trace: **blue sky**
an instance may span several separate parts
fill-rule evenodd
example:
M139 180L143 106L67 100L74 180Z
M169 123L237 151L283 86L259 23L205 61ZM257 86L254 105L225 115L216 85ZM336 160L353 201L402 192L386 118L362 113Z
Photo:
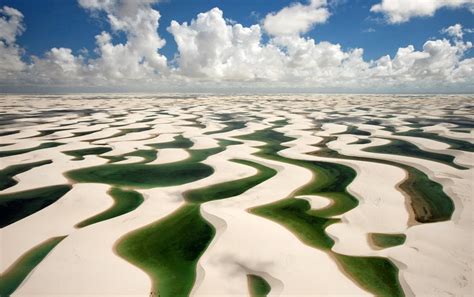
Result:
M459 22L466 28L474 28L474 16L466 9L441 9L432 17L415 18L405 23L393 25L384 23L380 15L370 12L370 7L380 1L377 0L352 0L340 4L332 10L332 15L327 23L318 25L306 35L318 41L327 41L341 44L344 49L360 47L364 48L366 59L376 59L386 54L394 55L399 48L411 44L419 49L427 39L441 36L439 30ZM25 0L2 0L1 4L17 8L25 15L26 31L19 37L18 42L26 49L29 54L40 56L53 47L67 47L77 51L84 48L92 51L95 46L94 36L98 34L103 30L110 30L110 26L103 19L91 17L89 13L79 6L76 0L43 0L39 1ZM172 20L183 22L192 20L198 13L207 11L217 6L224 11L224 16L244 25L249 26L260 21L267 13L279 10L296 1L280 0L271 1L265 0L169 0L153 5L161 14L159 33L166 41L167 45L160 51L171 59L176 51L176 44L170 33L166 29ZM474 35L469 33L465 38L472 41ZM123 41L123 36L117 35L117 42ZM467 55L474 56L472 49ZM376 32L366 32L373 28Z
M160 89L164 86L252 88L295 87L314 90L383 91L424 92L428 90L474 92L474 52L472 44L474 37L474 0L426 0L422 1L398 0L105 0L0 0L0 29L5 28L0 37L0 90L33 86L43 88L70 87L76 90L91 86ZM156 27L158 11L161 16Z

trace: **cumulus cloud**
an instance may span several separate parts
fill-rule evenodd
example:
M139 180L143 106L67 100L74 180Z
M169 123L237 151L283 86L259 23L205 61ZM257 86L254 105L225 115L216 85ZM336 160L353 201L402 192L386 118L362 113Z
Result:
M15 9L10 7L5 6L0 9L0 15L1 13L0 22L0 39L4 41L7 44L12 44L16 41L16 37L22 33L25 29L22 23L24 15L19 11Z
M199 14L190 24L173 21L168 30L174 37L178 46L177 67L174 73L182 77L213 81L270 81L282 84L310 87L324 87L328 86L358 88L379 85L394 87L407 86L421 83L425 85L459 83L470 78L465 75L472 71L472 62L462 60L463 54L473 46L470 42L464 42L456 37L454 42L444 39L427 41L419 52L412 45L399 49L395 57L386 56L374 61L363 61L363 49L344 50L341 45L324 42L317 43L314 39L292 34L284 34L270 38L269 43L263 43L260 25L245 27L239 24L231 24L226 21L221 10L215 8L208 12Z
M121 86L157 89L161 86L214 86L264 87L286 87L299 88L373 91L390 89L399 90L431 90L438 87L472 86L474 82L474 59L465 59L465 53L472 48L472 43L463 40L464 29L459 23L441 30L451 39L429 40L418 50L412 45L400 48L394 57L387 55L376 60L364 61L362 48L344 49L342 45L323 41L318 42L301 34L307 29L296 29L290 33L282 32L263 38L266 33L265 23L252 25L248 27L225 18L224 14L218 7L199 14L189 22L172 21L167 29L176 41L177 51L173 62L169 63L158 51L165 43L157 33L159 13L150 6L155 1L80 0L81 5L99 17L105 16L111 25L111 32L103 32L96 36L96 57L92 58L84 51L78 54L67 48L53 48L40 57L31 57L31 63L24 63L21 59L22 50L16 43L16 37L24 31L23 16L16 10L9 8L1 9L0 28L8 28L0 31L0 61L11 61L0 64L0 85L15 83L19 85L56 86L96 86L117 87ZM114 31L125 33L126 41L122 43L113 43ZM305 6L323 7L327 6L325 1L314 1Z
M157 33L160 15L158 11L154 10L151 5L157 0L138 0L134 1L118 0L79 0L79 4L84 8L97 15L104 13L113 32L103 32L95 37L96 41L96 59L74 54L70 48L53 48L45 53L44 58L32 57L32 62L29 66L27 78L29 83L49 85L59 84L64 85L111 85L126 84L137 82L142 84L150 83L167 72L167 58L158 52L166 43ZM112 35L116 32L125 33L126 43L114 43Z
M433 84L437 82L443 84L455 83L464 81L468 79L472 81L468 76L464 76L464 74L472 73L474 64L466 60L461 59L466 50L472 47L472 43L457 42L454 44L445 39L440 40L431 40L424 43L422 51L416 51L412 45L399 49L395 57L391 59L387 56L375 61L374 73L374 77L386 78L395 85L413 82L420 83L428 83Z
M23 14L16 9L5 6L0 9L0 80L9 81L10 79L14 79L17 73L25 68L25 64L21 60L22 49L16 44L16 39L25 29L23 22Z
M167 70L167 61L165 56L162 55L157 51L165 45L165 41L158 35L157 31L161 14L150 6L157 0L138 0L134 1L118 0L79 0L79 4L83 7L93 12L105 11L112 30L124 32L128 41L124 44L113 44L112 39L109 33L103 32L96 37L97 49L100 58L92 62L90 66L91 71L102 74L105 78L116 79L131 78L142 79L146 76L152 75L156 72L162 72Z
M307 32L312 29L315 24L326 22L330 15L327 5L327 0L312 0L306 5L299 3L295 3L275 13L268 14L263 21L263 27L269 34L274 36L289 35L298 35Z
M179 67L176 73L189 77L216 80L222 79L227 80L257 80L261 79L276 80L281 76L283 56L279 49L271 45L265 45L261 44L262 33L259 25L254 25L250 27L245 27L240 24L231 24L224 19L222 10L215 8L207 12L199 14L196 19L189 24L185 22L181 24L173 20L168 30L173 35L178 47L179 54L177 60Z
M204 81L236 81L259 82L264 81L305 84L323 83L333 81L335 76L356 78L353 71L360 70L366 66L362 59L363 50L359 49L344 52L339 44L332 44L328 42L316 43L313 39L292 35L285 35L272 38L269 43L263 43L261 28L258 24L246 28L240 24L231 24L225 20L221 9L215 8L207 12L199 14L190 24L173 21L168 30L174 37L177 44L179 54L177 58L178 66L173 73L184 77Z
M361 74L367 68L367 64L362 59L363 49L355 49L348 51L344 51L340 45L327 42L322 42L316 43L314 39L296 36L285 36L281 37L275 38L270 42L283 49L285 53L285 75L282 80L297 83L322 87L329 84L336 85L344 84L348 85L352 84L351 80L356 78L355 72ZM337 76L338 81L334 80Z
M440 32L449 36L453 37L457 39L463 39L464 31L465 31L463 28L461 24L456 24L442 29ZM470 33L469 32L469 30L466 30L466 32Z
M417 1L413 0L382 0L382 2L371 7L372 12L382 13L386 16L388 23L402 23L407 21L414 17L422 17L433 16L438 9L445 8L460 8L464 7L469 9L474 13L474 0L421 0Z
M84 63L84 58L81 56L74 56L71 49L65 48L52 48L41 58L34 56L32 58L32 63L27 67L27 72L22 75L27 84L52 86L87 83L84 78L89 77L89 73L86 72L87 68ZM94 79L90 76L91 81Z

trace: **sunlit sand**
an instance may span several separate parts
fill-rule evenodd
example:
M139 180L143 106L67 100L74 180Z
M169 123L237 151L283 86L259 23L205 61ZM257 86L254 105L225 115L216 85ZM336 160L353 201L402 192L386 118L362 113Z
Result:
M37 96L4 95L0 99L0 111L5 117L0 128L0 269L0 295L29 296L343 296L351 295L418 296L467 296L472 293L473 235L472 199L474 174L473 96L321 95L280 95L169 97L155 98L151 95L89 95Z

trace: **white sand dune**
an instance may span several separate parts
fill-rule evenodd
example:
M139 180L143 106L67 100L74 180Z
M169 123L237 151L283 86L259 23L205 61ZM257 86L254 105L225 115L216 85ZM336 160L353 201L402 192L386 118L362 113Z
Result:
M157 159L149 163L151 165L155 165L168 163L181 161L186 159L190 156L188 152L186 150L182 149L161 149L157 155Z
M390 139L397 139L409 142L417 146L423 150L426 151L455 156L454 162L459 165L468 166L472 166L472 161L474 157L474 153L458 150L450 149L448 144L441 142L428 139L424 138L413 137L407 136L398 136L390 135L386 131L382 131L378 130L373 136L381 136Z
M52 160L52 163L37 167L18 175L14 178L20 182L14 186L4 190L0 193L10 193L48 186L63 184L67 184L69 181L63 174L64 172L76 169L104 164L108 161L93 155L84 157L84 160L80 161L72 161L73 157L66 155L57 150L64 151L89 147L91 147L85 144L73 144L71 145L66 145L51 149L47 149L35 151L25 156L25 154L2 158L9 165L27 163L42 160Z
M211 184L218 183L234 179L236 176L243 177L255 174L257 170L238 164L225 161L215 155L209 158L206 163L226 173L222 175L213 175L208 178L184 186L142 191L146 198L145 202L136 210L122 216L77 230L71 234L37 267L28 280L17 292L18 296L26 296L37 292L46 296L80 294L90 295L97 294L104 296L112 295L117 292L124 294L139 295L143 296L149 294L151 283L145 273L119 257L112 252L114 246L121 236L155 221L171 213L183 203L180 193L188 189L196 188ZM65 270L61 269L65 264L72 268ZM57 283L65 284L58 288ZM85 273L85 271L92 271L95 273ZM96 210L96 214L104 209ZM85 282L89 286L83 286ZM172 161L172 159L162 161Z
M71 234L37 267L28 280L17 292L17 296L28 296L28 294L41 294L45 296L59 295L64 296L72 295L97 296L116 296L118 291L122 295L139 296L149 296L151 285L149 277L142 271L118 256L113 251L113 247L122 235L137 229L173 212L182 203L174 198L158 190L142 191L146 198L141 207L125 215L79 229ZM67 269L60 269L66 265Z
M472 257L466 250L470 250L468 241L473 239L472 229L467 226L472 226L472 180L474 172L472 169L466 170L458 170L443 164L427 160L391 155L370 153L359 150L362 148L377 144L344 146L334 142L332 147L346 155L370 157L387 160L392 160L412 166L426 173L433 180L442 184L444 189L453 200L456 208L452 221L419 225L411 227L406 231L407 242L402 246L384 250L379 252L403 264L401 273L406 283L415 295L437 296L443 292L448 292L458 296L468 294L472 289L471 285ZM358 213L365 220L369 217L362 207L358 207L343 217L348 218L352 212ZM452 264L441 268L440 259L448 258L455 263L463 263L463 265ZM353 244L347 245L348 241L341 240L337 243L341 248L345 245L347 250L354 250ZM429 257L421 251L428 245L439 247L429 251ZM439 238L440 234L446 234L450 240ZM345 233L354 234L353 227ZM425 273L411 273L414 271L425 271ZM354 221L347 225L357 225ZM387 218L378 223L385 222ZM330 227L328 231L335 230ZM448 279L446 275L452 275Z
M424 128L423 130L427 132L436 133L449 138L462 140L467 141L474 144L474 133L471 129L470 133L465 133L452 131L447 128L449 127L444 126L440 124L440 125L429 126Z
M106 193L110 186L97 184L78 184L73 187L73 189L55 203L31 215L4 228L0 229L0 233L2 240L2 253L1 270L3 271L13 264L15 260L31 248L52 237L68 235L76 231L74 227L75 224L111 206L113 201Z
M325 230L335 241L333 252L355 256L378 256L390 259L399 269L399 279L406 296L468 296L472 294L473 234L472 200L474 173L473 152L450 149L448 144L424 138L394 135L383 126L402 132L412 129L419 119L426 121L420 130L474 143L474 129L466 133L453 131L463 128L451 123L437 123L447 116L445 107L454 111L457 117L469 118L467 109L455 109L473 96L450 97L448 102L441 97L397 97L381 95L285 95L223 96L203 95L196 99L180 96L157 98L153 94L127 95L77 94L46 98L26 96L1 96L0 107L15 105L8 111L18 117L6 131L21 130L15 134L0 136L0 151L32 148L46 142L61 142L65 145L0 158L0 170L12 165L48 160L53 162L16 175L17 184L0 192L6 194L48 186L73 183L62 174L70 170L106 164L108 160L91 154L78 161L61 152L102 146L113 149L101 156L118 156L140 150L152 150L148 144L172 142L179 134L194 142L193 150L216 147L222 139L242 142L202 161L214 169L214 174L200 180L178 186L138 190L146 199L138 208L126 214L79 229L74 227L78 223L109 208L114 201L107 193L111 185L95 183L74 184L73 189L56 202L41 210L0 230L0 270L4 271L26 252L51 237L68 236L28 275L13 296L150 296L151 281L147 274L114 253L114 247L123 236L167 216L184 204L183 193L190 190L256 175L257 169L230 161L234 159L244 159L275 169L278 174L237 196L201 204L201 215L216 228L217 234L198 262L196 283L192 291L192 296L248 296L248 273L262 276L273 287L269 296L359 296L371 295L346 274L329 254L307 245L282 225L251 213L249 209L286 198L315 177L306 168L254 156L265 143L232 138L272 127L280 121L281 126L273 129L293 138L279 154L288 158L336 163L351 167L358 174L347 189L360 203L351 210L336 217L342 219ZM443 186L444 191L454 200L455 210L451 220L426 224L415 222L408 197L398 188L408 175L400 167L374 162L319 157L307 154L318 150L317 145L327 137L337 137L326 145L343 155L385 160L415 167ZM442 163L419 158L367 152L362 149L389 143L391 138L407 141L423 150L454 156L456 164L470 168L464 171ZM403 233L407 236L405 244L385 249L375 248L368 238L369 233ZM183 161L191 155L186 149L167 148L159 150L152 165ZM314 210L331 206L331 200L319 194L296 197L308 201ZM234 121L246 121L246 127L226 132L218 132ZM369 132L370 136L350 134L350 126ZM114 136L125 129L149 128L149 130ZM129 155L121 164L141 162L143 158ZM69 129L40 137L41 130ZM358 139L369 139L370 143L354 144ZM73 136L82 132L93 132L87 135Z

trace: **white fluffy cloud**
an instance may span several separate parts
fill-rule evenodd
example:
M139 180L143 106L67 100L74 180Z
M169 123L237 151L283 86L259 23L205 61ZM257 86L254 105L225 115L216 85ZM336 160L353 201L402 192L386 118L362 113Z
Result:
M399 49L395 57L385 56L375 61L363 61L363 49L355 49L344 51L340 45L327 42L316 42L312 39L293 34L285 34L272 37L268 43L263 43L259 24L246 28L239 24L229 24L225 19L221 10L215 8L208 12L199 14L190 24L173 21L168 30L174 37L178 46L177 67L173 72L183 77L204 81L270 81L290 85L321 88L328 86L357 88L378 86L401 87L418 84L439 85L463 82L471 78L465 75L472 72L472 62L462 59L465 52L473 46L470 42L464 42L456 36L454 42L444 39L427 41L420 52L412 46Z
M286 35L272 38L269 43L263 44L261 29L259 25L244 27L240 24L231 24L226 21L221 10L215 8L207 12L199 14L190 24L173 21L168 29L175 39L178 46L179 55L177 56L178 68L174 69L174 74L202 81L251 81L256 82L265 81L304 84L326 83L333 80L335 76L344 77L355 77L353 72L367 66L363 65L361 48L344 53L340 45L326 42L316 43L313 39L301 37L296 35Z
M327 0L311 0L307 5L296 3L284 8L278 12L268 14L263 21L263 27L269 34L274 36L291 35L297 35L308 32L315 24L326 22L330 15L327 5Z
M291 87L296 88L373 91L384 90L412 90L429 91L434 88L457 89L474 85L474 59L464 59L465 53L472 47L471 43L463 40L463 32L467 32L459 23L441 30L452 39L428 40L420 51L411 45L399 49L394 57L385 56L373 61L363 60L363 48L344 49L341 45L323 41L319 42L301 35L312 25L294 27L289 32L275 31L270 33L264 22L247 27L226 19L223 12L217 8L200 14L188 23L173 21L167 29L176 41L178 50L171 64L158 52L165 44L157 33L160 14L151 5L155 0L130 1L121 0L79 0L83 7L100 17L105 15L113 32L103 32L96 36L95 56L76 54L69 48L52 48L42 57L31 57L29 64L21 61L22 50L16 43L16 37L24 31L22 14L16 10L6 7L0 10L0 29L0 48L0 85L9 84L47 86L78 86L133 87L157 89L161 86L235 86L253 88ZM326 9L326 1L313 1L307 5L295 4L287 8L304 6L308 9ZM123 43L113 43L113 36L117 31L123 32L127 40ZM284 9L275 14L270 14L265 19L279 15ZM269 33L267 42L262 36Z
M271 45L261 45L261 39L262 35L260 25L245 27L240 24L230 24L224 19L222 10L215 8L207 12L199 14L190 24L173 21L168 30L174 37L178 47L179 54L177 58L179 67L177 73L187 77L216 80L258 80L262 79L269 80L278 80L283 70L283 55L278 48Z
M49 85L112 85L129 84L135 82L143 84L151 82L168 71L166 57L157 52L166 44L157 33L160 15L158 11L154 10L150 5L157 0L138 0L134 1L118 0L78 0L81 6L100 17L101 13L105 14L113 32L103 32L95 37L97 46L95 50L97 58L90 58L79 55L74 55L71 49L65 48L53 48L45 54L43 58L33 57L31 66L29 64L27 78L30 83ZM112 36L115 32L124 32L126 39L126 43L114 43Z
M399 49L395 57L391 59L387 56L375 61L374 74L374 78L377 77L388 79L388 81L395 85L413 82L424 84L428 83L433 85L437 82L441 84L446 84L460 82L467 80L473 81L471 77L466 75L473 72L474 68L472 61L460 59L466 51L473 46L470 42L465 43L460 41L453 44L445 39L440 40L431 40L424 43L422 51L416 51L414 47L410 46Z
M10 7L5 6L2 8L0 8L0 39L4 41L4 43L8 44L12 44L16 41L16 37L22 33L25 29L22 23L23 19L23 14L19 11L15 9Z
M450 26L441 30L441 33L443 33L455 38L460 39L462 39L464 34L462 25L460 24L456 24L451 26Z
M388 22L393 23L402 23L407 21L414 17L420 17L433 16L436 11L442 8L457 8L466 7L474 13L474 0L382 0L382 2L371 7L371 11L374 12L383 13L386 17Z
M165 41L159 37L157 30L159 23L160 13L152 8L150 5L158 1L154 0L138 0L134 1L118 0L79 0L79 4L83 7L94 12L104 11L107 15L108 20L111 26L114 31L121 31L125 33L127 40L126 44L113 44L111 36L108 32L103 32L96 37L97 49L100 58L92 62L89 66L90 70L103 76L107 79L120 80L125 78L140 80L157 73L165 72L167 68L167 61L165 56L159 54L158 50L165 46Z
M16 43L16 38L24 31L23 20L23 14L16 9L5 6L0 9L0 80L9 81L15 78L17 73L25 68L25 64L21 61L21 48Z

